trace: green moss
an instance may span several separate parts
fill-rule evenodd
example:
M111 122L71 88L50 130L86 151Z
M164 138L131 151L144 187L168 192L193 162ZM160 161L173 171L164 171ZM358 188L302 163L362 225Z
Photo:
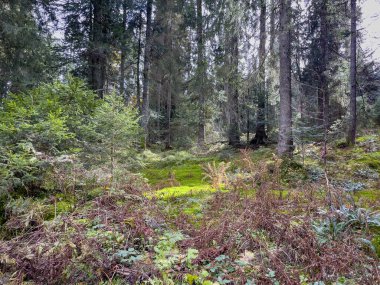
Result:
M92 224L91 223L91 222L90 220L86 218L81 218L83 219L77 219L73 221L77 224L88 225Z
M93 199L100 196L104 193L104 189L100 187L92 189L91 190L87 192L87 198L89 199Z
M356 140L357 143L361 143L373 140L376 140L377 139L376 135L364 135L366 136L357 137Z
M191 216L197 216L199 217L202 213L203 206L201 202L192 202L183 210L183 214L184 213Z
M198 186L204 184L203 177L203 171L200 162L190 162L180 166L176 166L161 168L155 168L147 169L143 171L144 177L148 179L149 183L152 185L158 185L159 183L169 179L172 175L181 185L190 186Z
M319 167L320 164L319 161L314 158L307 156L305 156L304 161L305 166L308 166ZM302 157L294 157L297 158L297 159L302 161L303 160Z
M116 200L116 205L120 207L123 207L121 206L125 205L125 201L118 200L117 202Z
M195 226L198 222L202 215L204 203L216 190L211 187L204 179L202 164L212 160L221 161L216 156L212 156L192 158L186 161L182 160L182 164L178 166L178 162L173 158L179 156L175 154L171 154L165 159L165 163L160 162L155 165L143 170L143 174L148 180L151 185L162 189L144 194L149 198L155 198L159 199L158 203L162 206L163 211L169 216L174 218L181 214L187 215ZM171 165L167 165L167 161L171 161Z
M209 185L203 184L204 185L192 186L187 186L169 187L147 194L148 197L157 197L157 198L166 200L168 199L182 197L191 197L199 195L205 193L211 193L217 191L214 189Z
M269 160L270 159L273 157L273 153L276 153L276 150L272 148L266 147L262 147L258 149L253 151L252 154L252 159L255 161Z
M169 217L168 222L173 221L180 215L185 215L188 217L187 221L196 227L200 226L201 220L203 216L203 210L207 204L207 200L212 197L212 192L203 191L201 192L188 192L188 195L184 196L168 196L163 199L159 199L157 202L163 212Z
M45 219L49 220L53 218L57 215L58 217L58 215L70 212L74 209L74 203L71 201L64 200L62 201L58 201L47 206L46 209L44 216Z
M186 214L195 225L203 215L203 210L207 200L209 196L205 195L201 195L197 197L188 197L172 198L169 203L165 203L165 211L172 217L176 217L181 214Z
M306 180L308 176L307 177L307 172L303 165L299 163L292 159L284 159L280 167L280 172L281 178L284 182L288 183L297 181L302 180Z
M367 166L380 172L380 151L375 152L369 153L368 153L361 156L361 157L354 160L356 162L358 162Z
M364 190L355 192L354 195L355 200L359 200L360 198L364 198L369 200L371 201L375 201L380 200L380 190L372 189L367 189L369 190Z
M271 192L277 196L280 197L284 198L285 197L289 194L289 191L287 190L272 190Z

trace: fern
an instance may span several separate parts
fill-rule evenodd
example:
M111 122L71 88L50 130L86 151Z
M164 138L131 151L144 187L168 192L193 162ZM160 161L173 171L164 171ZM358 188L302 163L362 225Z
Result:
M223 185L227 183L228 183L227 175L227 171L230 167L230 162L226 163L224 162L220 162L218 166L214 160L213 163L207 163L202 166L202 168L204 171L204 180L207 179L211 181L211 184L213 188L218 189Z

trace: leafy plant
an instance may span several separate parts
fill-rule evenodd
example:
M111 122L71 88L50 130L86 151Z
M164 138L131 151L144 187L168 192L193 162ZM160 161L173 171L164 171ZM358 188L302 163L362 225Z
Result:
M191 274L186 274L185 279L186 283L190 285L211 285L216 284L211 281L205 279L210 275L206 270L202 270L199 274L195 275Z
M226 278L229 273L235 272L235 263L231 260L229 256L225 255L220 255L215 258L213 262L209 263L206 267L208 271L209 271L211 276L215 277L218 283L221 284L229 284L233 281Z
M346 222L347 226L363 228L372 226L379 227L380 227L380 213L376 211L375 212L371 212L370 210L362 208L355 208L357 209L348 208L344 206L343 206L335 212L339 213L340 218Z
M316 233L319 240L322 244L327 242L331 239L336 240L341 234L350 229L366 229L371 226L376 227L380 227L380 214L377 212L372 212L366 209L362 208L353 209L343 206L335 211L334 215L323 220L324 221L318 222L313 224L313 228Z
M191 262L198 257L198 253L199 253L197 249L192 248L188 248L187 251L185 259L186 264L189 269L191 266Z
M320 222L317 222L312 225L320 243L323 244L328 242L328 241L337 239L337 237L343 233L346 228L346 226L345 222L339 222L335 219L328 219L328 218Z
M376 253L379 258L380 256L380 234L375 235L372 239L371 242L371 243L374 247Z
M132 265L135 262L142 259L143 257L139 251L138 251L134 248L131 247L126 250L118 250L115 254L115 258L119 259L120 262L128 265Z
M163 236L161 236L159 241L154 248L155 253L155 259L154 261L157 267L161 270L167 269L179 261L180 255L179 251L176 246L177 242L182 240L185 238L181 232L165 232Z
M276 278L276 274L274 270L270 269L268 269L268 271L266 275L266 277L267 277L271 280L272 284L276 285L280 285L280 283Z

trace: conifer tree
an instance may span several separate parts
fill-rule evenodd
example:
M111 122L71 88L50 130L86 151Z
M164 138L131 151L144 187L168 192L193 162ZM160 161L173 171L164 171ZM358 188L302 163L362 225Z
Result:
M0 100L5 97L11 92L19 92L35 86L39 83L52 80L57 74L58 70L57 63L58 59L51 36L47 28L47 24L53 22L55 15L48 8L37 1L17 0L5 0L0 2ZM48 15L42 18L38 15L44 14Z
M259 21L260 31L259 57L258 85L259 85L258 91L257 108L257 113L256 132L255 136L251 142L253 144L258 144L256 145L264 144L267 137L265 128L265 124L266 96L266 77L265 72L266 56L266 23L267 9L266 0L260 0L260 17Z
M288 156L292 154L293 148L292 129L292 125L291 86L291 44L290 40L291 18L290 14L291 12L291 0L280 0L280 33L279 37L280 53L280 85L279 89L280 93L280 112L279 127L278 152L280 156Z
M351 8L351 28L350 32L351 34L350 57L350 94L349 117L347 138L347 144L351 145L355 144L357 118L356 109L356 101L357 81L356 83L357 77L357 64L356 60L357 48L357 29L356 31L357 22L356 24L357 19L356 0L351 0L350 4Z

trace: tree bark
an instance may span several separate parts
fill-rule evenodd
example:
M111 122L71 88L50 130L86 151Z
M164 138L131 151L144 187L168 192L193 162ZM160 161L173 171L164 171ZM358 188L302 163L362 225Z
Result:
M229 70L228 71L227 97L228 111L229 117L228 131L228 135L229 145L236 146L240 144L240 138L239 115L239 103L238 80L238 55L239 57L238 48L238 37L237 32L235 29L229 39L229 49L227 57L229 58L228 63Z
M205 90L204 86L205 82L204 80L206 76L205 68L204 53L203 25L202 4L202 0L197 0L197 29L196 27L197 35L197 73L199 85L198 88L199 103L198 134L198 146L203 147L205 146Z
M173 134L172 129L173 104L173 76L175 71L174 68L174 63L172 58L169 58L166 64L168 65L167 69L167 73L164 77L165 82L166 100L166 115L165 146L166 149L172 149L172 138ZM171 57L173 54L173 12L173 8L170 1L169 12L166 14L167 18L165 23L167 30L164 36L164 45L167 49L167 56Z
M140 77L140 73L141 45L142 24L142 13L141 11L139 16L138 33L138 40L137 53L136 72L136 91L137 107L140 115L141 113L142 115L141 96Z
M276 28L275 25L275 0L271 0L271 4L270 19L270 34L269 49L271 52L271 54L274 49L275 33Z
M265 143L267 136L265 129L265 125L266 95L266 90L265 86L266 82L265 70L266 48L266 0L260 0L260 33L259 56L259 76L258 83L259 89L258 94L257 115L256 130L255 137L252 139L251 144L259 145Z
M101 0L91 0L92 12L92 33L90 41L89 54L89 82L91 87L98 95L101 99L103 96L106 77L106 71L107 57L105 45L106 45L107 30L106 23L106 16L105 9L106 4Z
M124 0L122 6L123 12L122 16L123 18L122 23L123 33L121 47L120 71L119 88L119 95L126 99L125 92L125 71L126 51L127 27L126 28L127 23L127 5L126 0Z
M279 89L280 93L280 109L279 128L278 151L279 156L291 156L293 151L292 126L291 92L291 56L290 33L290 26L291 0L280 0L280 32L279 36L280 50L280 72L279 79L280 85Z
M350 51L351 49L350 60L350 93L349 116L349 121L347 137L347 142L350 146L355 144L356 130L356 93L357 85L356 87L357 64L356 60L357 46L356 48L357 42L357 32L356 27L357 23L356 6L356 0L351 0L351 44Z
M327 0L322 0L321 4L320 13L320 40L319 38L321 54L320 61L318 72L318 124L324 128L328 125L328 115L329 111L328 108L329 104L328 91L328 83L326 75L328 59L328 40L327 5Z
M171 74L169 74L169 78L167 82L167 86L166 115L166 124L167 122L166 132L165 147L166 149L170 149L172 148L171 143L172 145L172 132L171 127L172 121L171 123L172 115L172 85Z
M275 40L277 35L276 34L276 11L275 7L277 4L277 0L271 0L270 9L270 24L269 55L269 68L272 70L276 68L276 53L274 47ZM271 93L274 88L274 79L271 71L269 77L267 81L266 103L266 132L267 136L270 134L273 126L274 118L276 117L275 113L275 109L270 103L269 97Z
M144 56L143 81L142 105L142 127L144 128L145 136L145 144L146 146L148 135L149 113L150 106L149 85L150 59L151 46L152 40L152 10L153 0L147 0L146 15L147 19L146 26L145 49Z

